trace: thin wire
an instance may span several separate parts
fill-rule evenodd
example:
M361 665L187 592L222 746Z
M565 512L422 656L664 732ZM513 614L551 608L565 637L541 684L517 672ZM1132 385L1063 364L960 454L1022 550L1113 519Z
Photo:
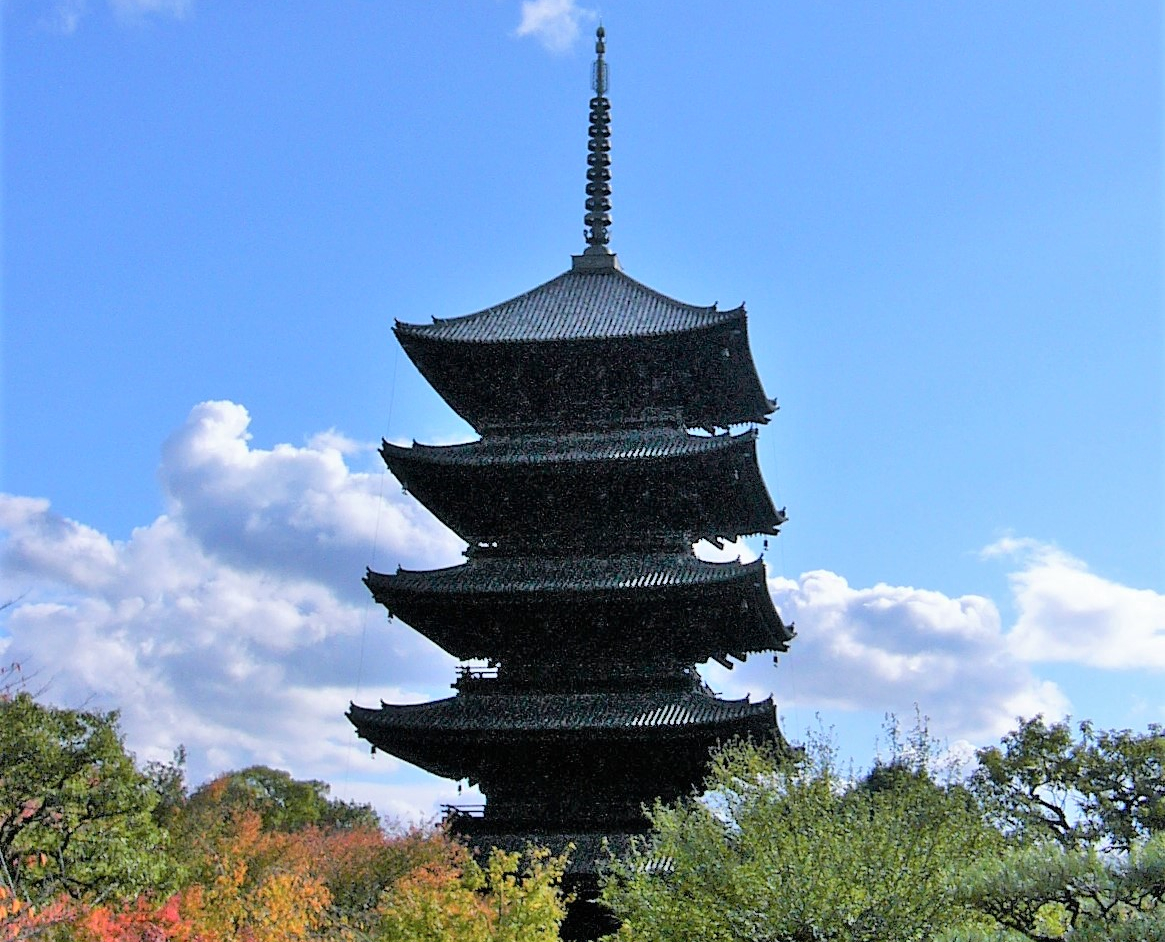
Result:
M776 440L774 435L768 436L774 485L774 491L779 505L784 506L780 483L778 454L776 446ZM774 538L777 542L780 559L780 574L783 578L786 574L785 569L784 542L780 534Z
M780 484L778 453L775 436L769 436L769 443L774 489L778 504L784 505ZM794 664L791 668L787 659L779 662L785 669L782 673L787 678L790 695L795 705L798 701L797 688L797 671ZM776 538L778 546L780 562L780 576L786 579L786 568L784 548L786 539L779 534ZM799 712L799 708L795 706L791 709L795 714ZM797 720L791 721L796 724ZM774 667L778 666L775 662Z
M374 527L374 532L371 550L370 565L376 564L378 556L379 533L383 511L383 497L385 480L388 473L387 464L381 470L377 503L377 510ZM395 398L395 388L401 347L397 345L394 352L392 376L390 382L390 392L387 412L385 438L391 436L392 420ZM366 597L364 626L362 632L357 679L357 694L362 686L364 650L364 642L367 629L367 613L371 611L374 603L372 596Z
M366 597L361 619L361 628L355 688L353 702L359 698L362 690L365 651L369 619L375 603L370 595ZM370 549L370 565L377 563L380 526L383 512L383 498L385 481L388 471L386 465L380 472L374 527L374 532ZM386 422L385 438L391 434L391 426L395 396L395 389L400 351L398 344L394 355ZM348 788L353 750L357 744L352 740L345 756L344 780L345 790Z

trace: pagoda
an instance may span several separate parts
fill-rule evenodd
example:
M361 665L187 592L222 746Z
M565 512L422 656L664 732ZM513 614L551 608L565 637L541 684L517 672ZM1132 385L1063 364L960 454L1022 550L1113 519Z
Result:
M455 657L488 668L461 667L451 698L413 705L352 706L348 714L359 735L376 747L438 775L479 785L484 807L450 810L452 829L478 848L522 849L531 841L559 853L573 844L568 881L584 899L596 890L598 866L648 828L644 807L689 795L703 779L711 749L736 737L782 742L773 701L721 700L702 681L695 665L714 659L729 667L751 653L784 651L794 632L781 621L768 592L763 561L707 562L693 553L697 541L732 542L745 535L774 535L785 519L767 493L756 458L757 430L777 408L761 388L750 352L745 309L689 306L629 278L610 249L610 138L604 32L598 27L590 115L585 250L566 272L524 294L467 316L394 326L397 339L429 383L481 438L453 446L382 444L384 462L406 489L467 543L465 563L432 571L368 572L365 581L379 604ZM563 935L588 939L599 931L582 916Z

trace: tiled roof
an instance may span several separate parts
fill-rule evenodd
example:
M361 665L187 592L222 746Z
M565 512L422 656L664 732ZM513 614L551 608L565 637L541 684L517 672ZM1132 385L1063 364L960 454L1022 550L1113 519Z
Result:
M771 697L756 703L745 700L721 700L705 691L674 691L516 695L467 694L427 703L400 706L383 705L378 711L352 705L350 717L363 734L366 728L488 732L586 730L600 731L672 728L712 727L771 718L774 709Z
M734 449L756 441L756 430L749 430L739 435L698 436L676 429L653 428L599 433L579 433L553 436L541 435L490 436L478 442L449 446L414 445L411 449L384 442L382 453L389 464L393 458L442 464L475 466L574 463L640 459L644 460L703 454Z
M369 571L365 581L373 591L458 595L547 593L552 592L617 592L670 587L716 585L765 578L763 561L715 563L702 561L690 554L642 554L624 556L577 558L480 556L458 566L428 571L398 570L394 576Z
M569 271L511 300L473 314L449 319L434 319L432 324L420 325L397 322L397 335L447 341L492 342L554 341L658 336L738 321L744 317L743 307L728 311L685 304L663 295L613 268L596 271Z

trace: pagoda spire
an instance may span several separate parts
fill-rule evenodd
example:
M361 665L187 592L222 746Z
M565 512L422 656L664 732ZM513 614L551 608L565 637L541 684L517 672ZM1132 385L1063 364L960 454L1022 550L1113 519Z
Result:
M610 179L610 104L606 95L608 87L608 68L605 59L605 31L601 23L596 30L596 58L592 72L592 85L595 95L590 101L590 120L588 146L585 225L587 246L584 255L610 256L608 228L611 224Z

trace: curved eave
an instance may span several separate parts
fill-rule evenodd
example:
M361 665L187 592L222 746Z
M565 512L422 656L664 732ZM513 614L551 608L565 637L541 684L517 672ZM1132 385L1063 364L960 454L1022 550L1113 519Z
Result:
M380 453L398 480L439 519L470 544L543 542L575 542L589 534L602 545L635 534L673 534L679 541L737 537L756 534L775 535L785 516L773 506L755 457L756 431L750 430L738 436L701 436L636 432L620 435L501 438L462 445L402 447L385 442Z
M771 698L753 704L746 701L720 701L708 696L692 710L691 698L639 706L608 695L546 695L525 697L456 697L428 703L400 706L384 704L377 710L352 704L347 714L360 737L382 750L443 777L477 779L483 760L497 761L509 749L525 755L538 741L578 750L599 749L606 753L625 744L641 752L652 749L673 757L677 749L695 749L706 755L711 746L737 737L759 739L777 735L776 710Z
M647 334L488 342L436 337L398 325L396 331L403 348L431 385L453 409L478 430L569 425L576 427L631 420L654 415L692 427L725 427L747 423L766 423L777 404L763 392L749 348L744 308L718 313L715 319L686 329Z
M646 694L579 693L575 694L463 695L425 703L402 705L382 704L378 710L352 704L348 716L362 735L373 730L411 735L451 737L459 734L478 739L569 735L593 741L648 737L652 739L739 735L761 724L765 729L775 726L775 708L771 697L753 704L748 699L722 700L704 692L665 696Z
M525 557L489 557L474 559L457 566L425 571L398 570L394 576L369 570L365 580L375 595L394 596L446 597L462 603L501 598L522 598L535 601L573 596L636 597L664 595L722 585L737 589L751 584L764 586L764 561L712 563L688 555L640 556L560 559Z
M382 441L381 454L392 469L400 462L415 465L446 465L472 468L541 465L557 468L570 465L630 461L653 461L739 451L755 445L758 433L754 428L735 435L693 435L670 429L642 429L629 431L585 434L493 436L471 443L437 446L414 443L411 448Z
M720 580L667 585L646 566L623 587L578 578L565 584L549 579L528 578L519 573L506 578L505 567L493 567L494 577L486 579L472 573L484 561L476 560L461 566L429 573L368 574L365 580L379 604L459 659L520 657L549 647L576 652L609 646L628 657L673 655L689 663L731 657L742 659L751 652L785 651L795 632L780 619L769 594L761 560L749 564L692 562ZM540 560L544 567L554 568L554 561ZM601 624L625 625L607 630Z
M754 703L747 699L723 700L707 694L690 694L666 697L601 693L572 694L461 695L418 704L398 705L382 704L379 710L352 705L349 713L355 725L425 733L438 731L444 734L460 731L475 735L491 733L546 734L568 732L597 737L635 735L648 731L654 736L667 729L678 735L724 729L771 718L775 707L771 697Z

